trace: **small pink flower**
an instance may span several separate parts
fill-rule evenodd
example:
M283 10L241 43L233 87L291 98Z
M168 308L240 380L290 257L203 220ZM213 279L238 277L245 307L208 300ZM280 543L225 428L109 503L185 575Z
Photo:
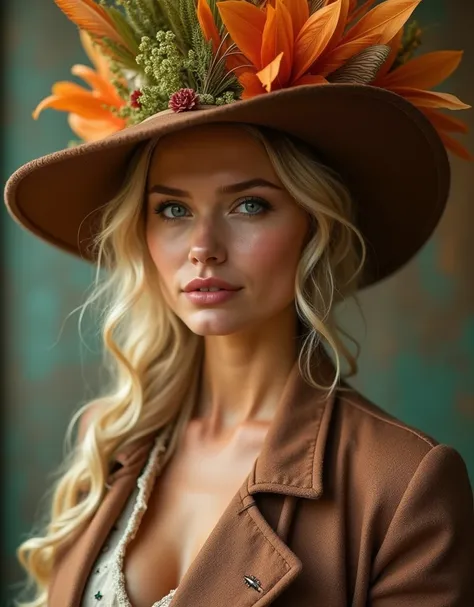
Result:
M193 89L189 88L183 88L173 94L170 98L168 107L175 112L180 112L184 111L191 110L197 105L198 101L198 97L196 93Z
M139 90L134 90L130 96L131 101L131 105L132 107L137 109L141 108L141 104L139 100L139 98L143 93Z

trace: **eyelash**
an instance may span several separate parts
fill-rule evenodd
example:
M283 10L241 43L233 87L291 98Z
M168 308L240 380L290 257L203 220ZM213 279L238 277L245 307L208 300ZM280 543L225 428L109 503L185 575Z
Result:
M249 196L239 200L235 208L238 207L247 202L257 202L262 207L262 211L255 213L241 213L241 215L249 217L258 216L270 211L273 207L265 200L254 196ZM160 215L161 220L166 221L170 221L172 222L183 218L186 216L178 217L173 217L173 218L164 216L164 212L167 208L175 206L186 208L184 204L176 202L164 201L154 208L153 212L158 215Z

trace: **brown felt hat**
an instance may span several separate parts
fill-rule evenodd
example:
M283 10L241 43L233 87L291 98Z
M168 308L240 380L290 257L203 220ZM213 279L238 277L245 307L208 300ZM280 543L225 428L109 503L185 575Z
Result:
M128 164L136 146L146 140L194 126L212 123L246 123L273 128L297 137L311 145L322 160L339 173L352 194L356 207L357 225L365 237L368 255L362 286L375 283L393 273L413 257L431 235L443 212L449 192L450 172L446 150L434 127L416 107L397 94L381 88L364 85L335 83L327 85L305 85L284 89L221 106L209 106L182 112L164 111L137 125L131 126L103 139L53 153L25 164L10 177L5 188L6 205L13 218L33 234L57 247L93 262L89 247L99 213L92 213L111 199L121 187Z

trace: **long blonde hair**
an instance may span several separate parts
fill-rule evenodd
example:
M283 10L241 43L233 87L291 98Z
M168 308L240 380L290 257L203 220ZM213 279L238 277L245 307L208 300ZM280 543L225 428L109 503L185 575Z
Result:
M165 462L171 457L179 438L192 412L198 389L203 351L203 338L192 333L165 303L156 271L146 246L143 196L150 160L157 141L149 141L139 147L122 190L102 209L101 226L94 243L97 260L97 271L91 294L80 308L79 325L87 308L96 306L103 344L103 362L110 379L102 395L83 406L71 420L66 437L70 439L76 422L86 416L93 418L69 452L53 488L49 518L43 533L22 543L18 550L18 558L30 577L27 589L34 588L35 596L31 601L16 604L26 607L45 607L47 600L47 590L56 553L65 543L80 533L97 509L105 493L110 462L118 450L176 420ZM344 344L333 313L334 304L356 293L365 257L364 241L352 220L353 205L348 191L336 173L319 162L314 152L301 142L279 132L249 125L238 125L262 143L280 180L291 195L310 214L312 229L299 261L295 283L295 304L303 333L298 360L302 374L309 383L319 386L311 374L310 361L322 341L330 347L335 357L337 374L329 390L335 389L341 374L341 356L349 363L350 375L357 370L356 359Z

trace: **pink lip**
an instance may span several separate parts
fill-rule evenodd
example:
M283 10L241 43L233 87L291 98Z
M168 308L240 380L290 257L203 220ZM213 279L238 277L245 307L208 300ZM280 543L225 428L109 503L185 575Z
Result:
M238 292L238 290L223 290L217 291L210 291L206 292L198 291L194 291L184 292L185 295L192 303L202 305L208 305L224 303L225 302L236 295Z
M184 289L184 293L191 302L202 305L207 305L223 303L233 297L241 288L236 286L216 277L211 277L209 278L196 278L189 282ZM216 288L221 289L218 291L200 291L201 288Z
M219 278L215 277L211 277L207 278L196 278L190 281L183 289L185 293L197 291L202 288L217 288L222 289L228 291L236 291L240 289L240 287L237 287Z

